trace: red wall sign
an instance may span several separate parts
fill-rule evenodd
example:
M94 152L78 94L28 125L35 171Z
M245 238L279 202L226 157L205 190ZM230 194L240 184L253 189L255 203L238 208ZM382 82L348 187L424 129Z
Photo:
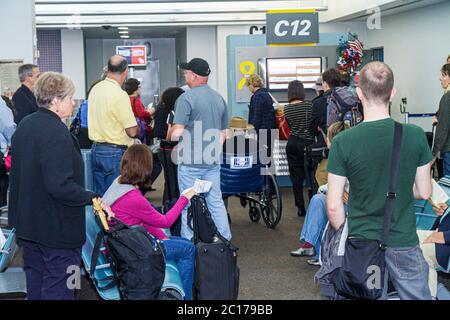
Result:
M147 64L147 50L146 46L117 46L116 49L116 54L124 56L127 59L129 66L146 66Z

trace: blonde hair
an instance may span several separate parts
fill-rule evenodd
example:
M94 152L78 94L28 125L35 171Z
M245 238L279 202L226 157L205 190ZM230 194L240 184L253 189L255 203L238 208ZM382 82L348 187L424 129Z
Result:
M36 98L37 103L41 108L49 109L52 102L55 97L61 100L69 96L73 96L75 92L75 88L73 82L67 77L60 73L50 72L44 72L39 78L35 85L35 89L34 90Z
M327 137L330 142L331 144L332 142L332 140L341 132L350 128L351 127L343 122L337 122L330 125L330 126L327 131Z
M259 75L255 74L251 74L250 76L246 78L246 85L248 86L252 85L254 87L262 88L264 85L264 83L262 79Z

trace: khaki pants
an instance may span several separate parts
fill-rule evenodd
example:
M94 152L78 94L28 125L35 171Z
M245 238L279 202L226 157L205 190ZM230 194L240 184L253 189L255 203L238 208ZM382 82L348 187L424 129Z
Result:
M316 170L315 177L319 187L320 186L327 184L327 176L328 172L327 171L327 167L328 159L323 159L319 164Z
M438 267L438 263L436 257L436 251L435 247L436 247L434 243L426 244L422 243L435 231L421 230L417 230L418 238L419 236L420 247L423 253L425 259L429 266L429 286L432 297L436 297L437 291L437 280L438 276L436 271L436 267Z

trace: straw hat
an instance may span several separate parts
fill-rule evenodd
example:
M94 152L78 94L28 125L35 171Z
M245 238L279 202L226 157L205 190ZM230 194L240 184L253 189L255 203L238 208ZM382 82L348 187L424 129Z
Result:
M247 120L242 117L236 116L235 116L231 118L230 125L230 129L239 130L249 130L254 129L254 126L250 124L247 123Z

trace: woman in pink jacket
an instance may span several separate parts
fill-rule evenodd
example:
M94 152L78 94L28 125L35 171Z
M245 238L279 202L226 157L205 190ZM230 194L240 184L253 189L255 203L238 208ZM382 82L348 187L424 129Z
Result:
M114 214L117 219L130 226L135 225L141 225L146 228L148 232L163 242L165 251L166 259L176 261L179 270L185 293L185 299L189 300L192 299L192 288L194 272L195 256L195 246L189 240L179 237L167 236L162 229L168 229L174 223L190 200L195 194L194 189L189 189L182 193L176 204L164 215L157 211L141 193L138 188L144 187L149 184L152 171L152 153L147 145L140 144L129 147L123 156L120 167L120 175L109 188L103 197L103 201L109 205Z

